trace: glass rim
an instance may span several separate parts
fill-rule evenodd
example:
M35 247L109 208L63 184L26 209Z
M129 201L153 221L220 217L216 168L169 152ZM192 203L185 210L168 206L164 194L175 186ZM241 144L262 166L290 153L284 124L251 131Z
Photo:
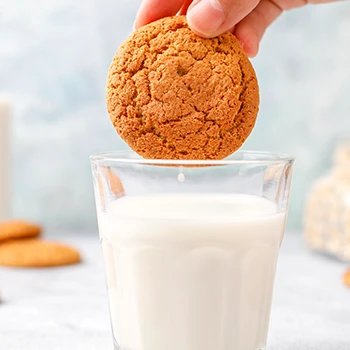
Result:
M176 166L180 167L195 166L214 166L223 165L223 166L248 164L257 165L275 164L293 162L296 158L286 153L262 151L239 150L235 152L230 156L221 160L183 160L173 159L175 160L167 159L150 159L144 158L133 151L117 151L97 153L90 155L90 161L95 164L115 163L116 164L136 164L141 165ZM245 159L233 158L238 155L247 155L252 158Z

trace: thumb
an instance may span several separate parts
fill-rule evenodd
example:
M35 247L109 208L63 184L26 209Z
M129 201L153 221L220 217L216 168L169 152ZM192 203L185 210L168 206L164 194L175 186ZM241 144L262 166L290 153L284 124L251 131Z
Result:
M215 37L233 28L236 24L256 7L260 0L194 0L187 12L187 20L190 27L196 34L205 37Z

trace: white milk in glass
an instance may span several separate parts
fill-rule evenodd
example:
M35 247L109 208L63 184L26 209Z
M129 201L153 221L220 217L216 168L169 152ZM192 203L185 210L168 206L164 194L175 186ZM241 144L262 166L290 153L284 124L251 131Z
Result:
M285 213L277 213L276 205L266 199L248 195L185 195L163 195L131 197L124 197L113 202L107 209L107 213L99 213L99 227L106 267L111 319L114 336L120 348L130 350L263 350L266 344L277 257L285 223Z

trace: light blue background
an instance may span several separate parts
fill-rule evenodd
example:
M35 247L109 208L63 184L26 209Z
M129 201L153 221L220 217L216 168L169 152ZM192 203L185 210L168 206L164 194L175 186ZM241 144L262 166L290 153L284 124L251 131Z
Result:
M105 80L108 67L117 48L131 31L139 0L4 0L0 6L0 92L5 92L11 97L13 105L14 195L14 215L43 222L48 229L92 229L96 227L92 187L88 156L95 152L128 148L115 133L110 123L105 106ZM284 14L268 31L262 43L259 56L253 60L261 86L261 110L255 130L243 148L281 151L293 154L297 158L288 227L296 229L301 226L304 200L312 182L327 169L336 137L350 132L350 2L311 6Z

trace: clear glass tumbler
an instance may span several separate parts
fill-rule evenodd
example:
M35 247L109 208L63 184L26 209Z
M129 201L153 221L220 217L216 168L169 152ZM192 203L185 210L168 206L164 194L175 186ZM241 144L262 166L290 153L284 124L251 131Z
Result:
M283 237L290 193L292 170L294 159L286 154L251 152L238 152L225 160L213 161L145 160L130 152L118 152L91 156L99 230L105 263L111 320L115 350L265 350L278 252Z

